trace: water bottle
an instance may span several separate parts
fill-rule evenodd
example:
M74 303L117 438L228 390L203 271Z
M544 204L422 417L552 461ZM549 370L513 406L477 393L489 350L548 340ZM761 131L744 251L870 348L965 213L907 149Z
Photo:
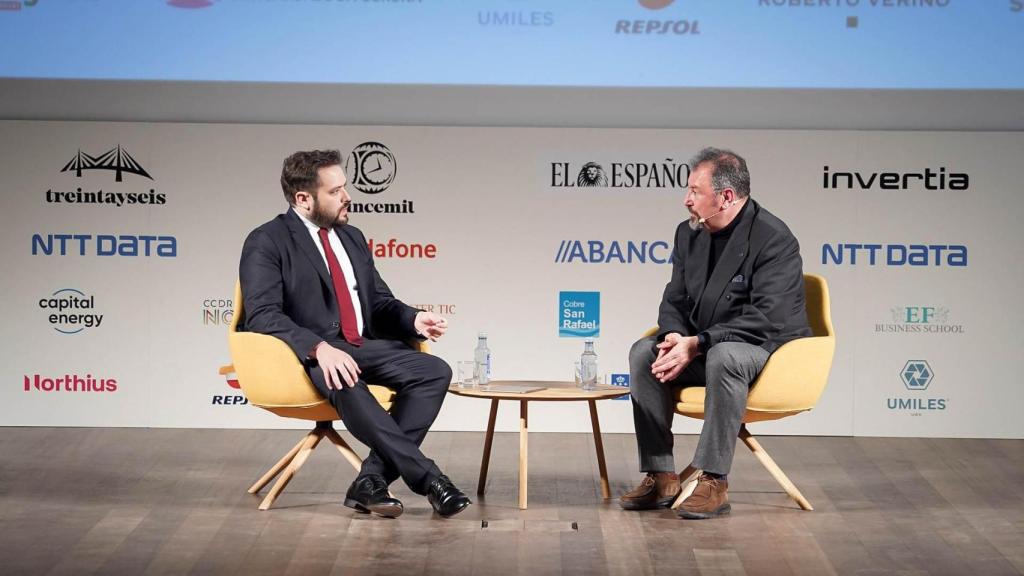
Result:
M474 352L475 368L478 385L485 385L490 381L491 373L491 356L487 341L487 334L484 332L479 332L477 346Z
M592 390L596 389L598 376L597 363L597 356L594 350L594 341L591 337L584 340L585 347L580 359L581 375L581 388L585 390Z

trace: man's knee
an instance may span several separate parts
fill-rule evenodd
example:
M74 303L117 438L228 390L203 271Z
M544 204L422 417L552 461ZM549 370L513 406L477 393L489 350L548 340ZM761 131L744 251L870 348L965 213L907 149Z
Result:
M706 365L709 381L713 378L719 381L748 387L756 378L763 367L768 354L761 348L751 344L736 342L724 342L710 348L707 354Z
M653 348L656 343L656 338L652 336L643 338L635 342L632 346L629 353L629 362L631 370L642 369L649 369L656 357Z
M446 388L452 382L452 369L444 360L437 356L426 354L422 354L422 373L426 379Z

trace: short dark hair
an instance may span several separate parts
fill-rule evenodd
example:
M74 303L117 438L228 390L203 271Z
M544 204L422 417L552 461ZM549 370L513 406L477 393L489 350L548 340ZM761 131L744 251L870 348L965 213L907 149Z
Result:
M730 150L707 147L699 151L690 163L691 170L696 170L699 165L709 163L712 169L711 175L713 188L716 194L720 194L725 188L732 188L739 198L748 197L750 193L750 177L746 162L742 157Z
M321 186L318 172L320 168L342 164L339 150L313 150L295 152L286 158L283 163L281 178L281 184L284 195L290 205L295 205L295 194L299 191L314 193Z

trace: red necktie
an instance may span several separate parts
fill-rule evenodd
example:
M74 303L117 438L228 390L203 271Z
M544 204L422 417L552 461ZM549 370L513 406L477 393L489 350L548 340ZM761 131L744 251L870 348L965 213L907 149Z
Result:
M355 312L344 274L329 241L328 234L329 230L325 228L319 228L319 235L327 260L339 310L342 334L346 341L356 346L360 346L363 340L358 331Z

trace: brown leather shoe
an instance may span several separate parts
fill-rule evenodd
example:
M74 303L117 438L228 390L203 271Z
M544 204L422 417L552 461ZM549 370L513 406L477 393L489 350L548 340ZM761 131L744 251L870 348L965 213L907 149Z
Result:
M679 517L686 519L707 519L729 514L731 510L727 495L728 481L713 478L705 474L701 474L693 493L683 501L677 513Z
M620 506L626 510L644 510L670 507L681 491L679 476L673 472L647 473L638 487L620 497Z

